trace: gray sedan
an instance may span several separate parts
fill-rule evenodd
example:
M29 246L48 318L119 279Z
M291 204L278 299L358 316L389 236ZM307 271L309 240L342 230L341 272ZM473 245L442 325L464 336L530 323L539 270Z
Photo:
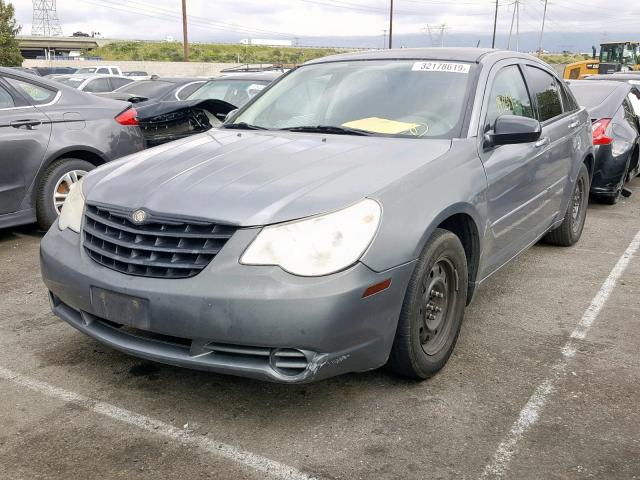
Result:
M101 99L55 82L12 70L0 68L0 228L38 221L43 230L48 228L55 220L72 185L92 169L111 160L142 150L145 145L140 129L133 124L129 105L115 100Z
M465 309L478 287L500 268L540 238L557 245L570 246L580 239L585 219L593 159L590 118L551 69L533 57L512 52L475 49L404 49L340 55L312 61L282 77L228 119L221 128L155 148L97 169L74 188L60 218L43 240L41 251L42 276L50 292L53 311L78 330L126 353L170 364L285 383L308 382L347 372L370 370L385 365L398 374L423 380L444 367L456 343Z

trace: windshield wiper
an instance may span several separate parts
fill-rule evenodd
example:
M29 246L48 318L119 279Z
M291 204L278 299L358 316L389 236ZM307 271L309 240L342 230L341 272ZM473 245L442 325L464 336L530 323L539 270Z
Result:
M282 128L279 130L283 130L295 132L320 133L350 135L369 136L373 133L363 130L340 126L320 125L314 126L301 126Z
M267 130L267 128L255 125L249 124L245 122L238 122L240 123L236 123L224 124L220 127L225 128L234 129L255 130Z

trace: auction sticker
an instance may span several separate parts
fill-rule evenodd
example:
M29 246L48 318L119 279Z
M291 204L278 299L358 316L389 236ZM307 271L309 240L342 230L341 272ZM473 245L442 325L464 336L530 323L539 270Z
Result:
M417 62L413 64L412 71L428 71L439 72L462 73L469 73L470 69L470 65L465 63L437 62Z

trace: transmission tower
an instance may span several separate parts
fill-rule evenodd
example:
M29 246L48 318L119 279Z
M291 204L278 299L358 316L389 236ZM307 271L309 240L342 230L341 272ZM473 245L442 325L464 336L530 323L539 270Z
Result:
M61 26L56 9L56 0L33 0L33 18L31 35L36 36L61 36L63 35Z
M427 25L426 29L422 30L427 32L430 38L431 44L432 47L439 46L444 47L444 35L447 28L446 24L441 24L439 25Z

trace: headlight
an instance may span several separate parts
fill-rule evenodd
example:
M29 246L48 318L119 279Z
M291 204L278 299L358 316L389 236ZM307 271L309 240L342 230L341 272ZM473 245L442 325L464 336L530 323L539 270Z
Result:
M79 233L81 225L83 212L85 203L85 199L83 193L83 185L84 177L79 182L71 184L69 193L63 205L58 221L58 225L61 231L69 228L74 231Z
M293 274L303 276L321 276L337 272L346 268L358 261L370 244L377 230L381 216L381 206L375 201L368 198L356 204L339 211L289 223L265 227L258 235L242 256L240 262L247 265L276 265Z

